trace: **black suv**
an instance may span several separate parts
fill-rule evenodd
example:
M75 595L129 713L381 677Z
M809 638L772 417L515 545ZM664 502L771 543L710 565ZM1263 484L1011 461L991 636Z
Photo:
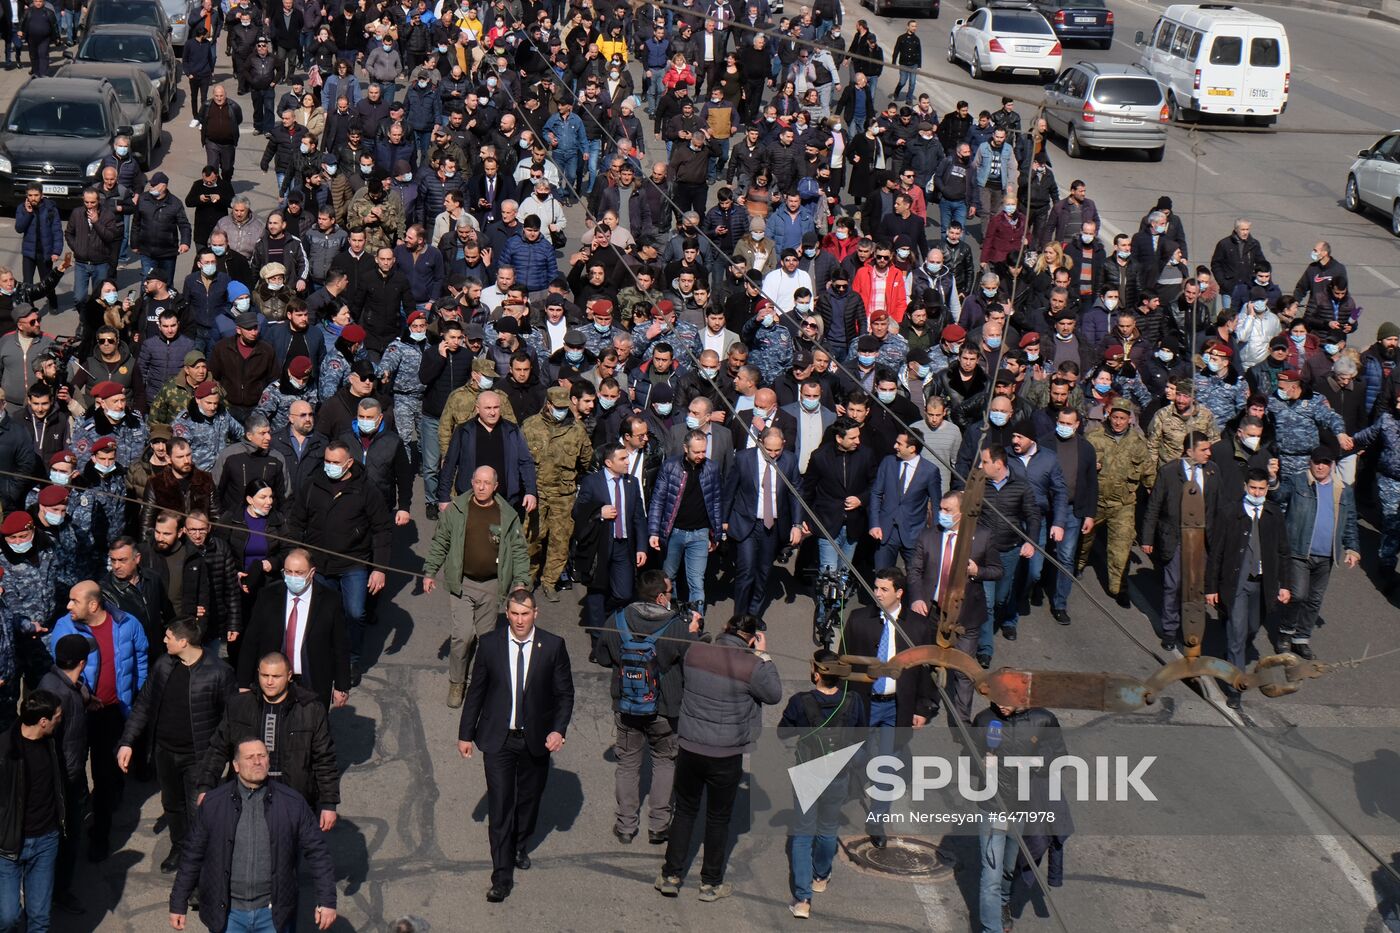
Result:
M131 134L132 128L123 124L122 107L114 88L106 82L75 78L35 77L19 89L0 128L0 204L11 205L22 201L29 184L40 184L45 195L65 205L77 205L83 189L97 182L100 160L111 152L111 143L118 134Z

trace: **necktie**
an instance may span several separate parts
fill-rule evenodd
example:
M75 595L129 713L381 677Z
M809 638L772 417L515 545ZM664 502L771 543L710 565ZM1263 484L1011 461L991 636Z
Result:
M908 462L902 462L900 470L900 489L901 495L907 492L908 480Z
M524 649L528 643L511 639L517 648L516 669L516 679L514 713L512 724L513 729L520 729L523 716L525 671Z
M893 625L889 616L883 613L881 615L882 627L882 633L877 650L878 657L883 661L888 661L893 655ZM885 677L878 679L873 689L877 695L888 695L894 691L894 683L892 678Z
M762 492L763 502L761 512L764 528L772 529L775 521L772 504L772 495L773 491L772 480L772 469L771 464L765 464L762 485Z
M624 500L621 477L613 477L615 491L616 505L615 503L616 513L614 520L614 535L616 539L621 539L626 537L625 532L625 526L623 518L623 502Z
M298 619L299 596L294 596L292 606L287 621L284 639L284 653L294 673L299 666L296 661L297 654L296 650Z
M1251 535L1257 552L1262 556L1262 542L1259 537L1259 509L1251 507L1249 510L1251 521ZM1262 559L1257 561L1253 573L1256 575L1262 575Z
M493 207L494 201L495 178L487 176L486 181L486 187L487 199Z
M941 606L946 598L947 586L950 578L956 544L956 532L951 532L944 537L944 551L939 576L937 601Z

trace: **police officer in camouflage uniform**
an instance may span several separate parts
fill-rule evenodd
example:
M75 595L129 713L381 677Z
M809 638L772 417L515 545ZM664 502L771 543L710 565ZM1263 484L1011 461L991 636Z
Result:
M1280 453L1280 473L1285 477L1305 472L1309 468L1311 452L1320 444L1319 428L1325 428L1334 434L1343 451L1350 451L1353 446L1352 438L1345 433L1345 426L1341 415L1329 407L1321 394L1302 399L1301 373L1292 369L1281 372L1274 396L1269 397L1267 410L1275 422L1275 440Z
M226 410L218 383L208 379L196 388L193 402L176 418L172 428L174 436L188 440L196 467L206 472L211 472L219 455L228 445L244 439L243 425Z
M1229 361L1235 353L1230 346L1221 341L1212 341L1203 348L1203 368L1196 372L1193 382L1196 402L1210 410L1218 426L1228 424L1244 408L1249 392L1248 382L1232 370Z
M739 340L750 348L748 363L760 369L764 385L772 385L790 368L794 349L794 340L791 332L780 319L781 311L769 299L761 299L755 307L754 316L742 325Z
M1076 571L1082 571L1089 559L1095 537L1100 528L1106 528L1107 591L1124 609L1130 605L1123 580L1135 534L1136 510L1139 489L1151 487L1156 475L1156 464L1148 449L1146 438L1133 423L1133 407L1126 399L1116 398L1110 404L1105 423L1091 425L1085 436L1095 450L1099 475L1098 496L1093 529L1081 536Z
M86 497L92 511L92 534L94 542L104 553L111 542L125 533L128 493L125 468L118 461L118 444L111 435L99 439L92 445L91 458L71 484L81 491L80 502Z
M110 381L101 381L94 386L91 393L94 400L94 407L75 432L71 446L80 465L85 465L91 457L94 445L101 438L110 437L115 441L117 461L126 464L136 463L145 450L149 435L146 423L139 413L127 410L127 400L120 384Z
M1170 404L1160 409L1153 417L1146 433L1148 449L1157 466L1163 466L1179 458L1186 435L1194 430L1204 433L1214 442L1221 434L1212 412L1193 399L1194 384L1191 378L1182 378L1167 384L1166 394Z
M419 378L419 370L427 342L428 321L424 312L415 310L408 315L405 332L389 344L376 367L376 376L391 388L393 395L393 413L395 426L405 446L412 466L416 470L421 462L421 443L419 432L425 386Z
M539 578L541 592L547 600L556 603L559 580L565 566L573 530L572 512L579 479L592 461L593 452L588 433L570 407L570 392L562 386L552 386L547 393L547 405L542 411L526 420L521 430L536 465L538 508L530 515L526 531L533 578Z
M33 518L27 512L17 511L8 514L0 525L0 569L3 573L4 591L2 598L5 606L15 617L22 633L33 635L45 635L57 614L59 589L55 550L51 539L36 527Z
M592 322L583 332L585 349L595 357L599 357L604 350L613 346L614 337L629 333L614 324L616 316L613 302L605 298L599 298L588 302L587 309L592 318ZM570 342L566 336L566 346Z
M404 205L398 193L392 190L388 174L379 168L375 168L359 191L353 196L347 209L347 231L352 232L365 232L366 249L372 257L381 248L393 249L404 236L407 226Z
M100 552L92 540L91 509L80 508L70 512L67 506L72 495L67 486L49 485L38 492L35 503L29 512L37 527L42 528L53 544L54 567L59 588L69 588L78 582L94 577L94 558Z
M288 425L291 405L297 401L305 401L315 409L319 404L320 398L316 381L313 377L313 367L311 359L305 356L297 356L287 361L282 378L269 382L253 411L268 418L274 431L279 431Z

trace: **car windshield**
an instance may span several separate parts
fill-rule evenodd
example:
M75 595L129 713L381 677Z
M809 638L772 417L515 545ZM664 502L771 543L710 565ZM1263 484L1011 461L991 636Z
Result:
M993 18L992 29L993 33L1006 33L1013 34L1054 36L1053 31L1043 17L1034 14L1015 12L997 12Z
M1112 106L1159 106L1162 100L1161 90L1156 81L1146 78L1120 77L1118 78L1102 78L1095 84L1093 98L1096 103Z
M154 40L148 36L132 35L99 35L91 35L83 44L77 59L89 61L110 61L144 64L160 61Z
M101 2L95 5L90 15L90 25L117 24L130 24L162 27L158 6L148 2L121 2Z
M6 125L7 132L31 136L57 136L81 138L99 138L108 135L103 109L97 101L66 101L35 97L20 97L12 106Z

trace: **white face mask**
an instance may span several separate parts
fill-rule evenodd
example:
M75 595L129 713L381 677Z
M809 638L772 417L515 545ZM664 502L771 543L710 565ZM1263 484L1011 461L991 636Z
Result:
M1241 443L1249 450L1256 451L1260 448L1261 438L1257 436L1245 436L1241 438Z

